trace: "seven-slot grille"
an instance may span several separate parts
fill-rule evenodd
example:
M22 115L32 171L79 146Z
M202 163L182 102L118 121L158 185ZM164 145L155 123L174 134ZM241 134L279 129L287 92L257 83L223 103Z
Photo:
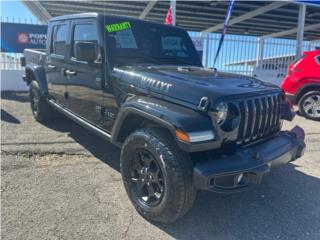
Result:
M255 98L240 100L238 104L240 115L240 123L238 135L237 139L237 143L240 144L251 141L279 130L280 126L280 114L281 94L268 94L266 95Z

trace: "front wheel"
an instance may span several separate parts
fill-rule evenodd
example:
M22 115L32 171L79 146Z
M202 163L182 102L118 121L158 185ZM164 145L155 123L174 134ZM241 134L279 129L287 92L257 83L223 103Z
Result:
M193 167L192 161L187 153L181 151L173 140L170 134L163 129L142 129L133 133L128 137L123 145L121 153L121 172L125 188L130 199L134 206L141 215L147 219L159 222L168 223L173 222L184 215L192 207L196 194L192 185Z
M309 119L320 121L320 91L316 90L318 91L314 91L308 92L302 96L300 100L299 101L299 110L300 114Z

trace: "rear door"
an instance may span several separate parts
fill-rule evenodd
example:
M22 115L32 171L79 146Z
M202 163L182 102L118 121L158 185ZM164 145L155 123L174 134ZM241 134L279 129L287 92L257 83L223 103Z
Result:
M65 67L67 66L68 52L67 44L69 35L69 21L63 21L61 22L54 22L49 29L49 44L47 48L47 56L45 70L46 68L46 76L50 97L54 99L58 103L61 105L66 105L65 96L66 88L65 90L66 78L64 72Z
M103 103L102 78L102 63L100 49L100 43L96 21L95 19L82 20L73 20L71 23L70 60L67 69L73 75L67 74L67 93L68 97L67 102L67 108L71 110L74 113L84 118L94 124L99 125L99 121L101 120L101 107ZM96 59L94 62L90 63L80 60L75 57L74 51L75 43L82 41L85 42L92 42L96 43Z

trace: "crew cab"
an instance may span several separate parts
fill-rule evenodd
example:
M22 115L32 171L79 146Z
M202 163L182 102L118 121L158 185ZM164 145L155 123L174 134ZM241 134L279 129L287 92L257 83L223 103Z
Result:
M42 50L25 49L24 53L25 71L23 78L29 86L31 109L36 120L42 122L54 119L59 111L121 149L120 166L124 186L131 201L139 213L147 219L167 223L175 221L189 210L193 204L198 190L204 190L222 193L230 193L246 190L260 183L262 177L275 166L282 165L301 157L305 148L303 130L297 126L290 131L281 131L282 121L294 119L294 112L286 100L284 92L277 86L263 82L251 77L220 72L215 69L204 68L187 32L181 28L130 18L91 13L54 17L49 23L46 49Z
M305 117L309 119L320 121L320 50L310 51L304 52L304 54L289 66L287 75L283 81L281 85L291 102L299 106L299 113Z

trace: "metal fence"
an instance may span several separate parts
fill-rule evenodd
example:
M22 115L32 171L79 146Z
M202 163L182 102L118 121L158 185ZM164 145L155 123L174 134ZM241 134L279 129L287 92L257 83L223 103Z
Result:
M11 23L32 24L38 24L40 25L44 23L41 23L37 18L31 19L33 18L28 19L24 18L23 19L21 18L17 18L11 17L13 18L6 17L2 17L1 15L0 20L2 22Z
M0 55L0 69L3 70L20 70L24 68L22 66L21 68L20 58L24 55L21 53L5 53L1 52Z
M263 48L260 53L259 45L261 40L258 37L242 35L226 35L218 58L215 65L213 66L213 63L220 39L220 34L216 34L212 33L203 37L204 55L203 60L203 64L208 67L216 67L218 69L222 71L230 72L247 75L254 75L257 71L262 70L266 71L269 70L275 74L286 73L288 67L296 58L296 40L277 38L270 38L264 40ZM303 51L310 51L320 47L320 40L314 41L303 41ZM199 33L192 33L191 36L198 34L200 38Z

